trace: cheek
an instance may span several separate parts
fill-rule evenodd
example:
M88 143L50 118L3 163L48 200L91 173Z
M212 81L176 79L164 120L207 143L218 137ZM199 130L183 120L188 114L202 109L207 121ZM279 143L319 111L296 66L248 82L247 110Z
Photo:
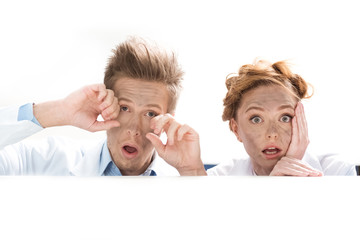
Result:
M126 130L125 129L121 127L116 127L118 128L113 128L109 130L107 130L108 145L110 141L111 145L120 144L122 139L118 136L123 136L124 134L122 133Z
M279 127L279 133L283 142L287 144L289 144L291 140L292 130L291 125L289 124L284 124Z
M262 139L263 139L263 134L260 128L246 128L248 129L241 133L241 136L243 140L243 143L246 148L253 147L257 146L259 141Z
M151 118L147 117L146 116L132 113L124 112L125 113L120 113L120 114L117 119L120 123L120 128L126 130L124 129L134 128L138 128L141 132L143 135L149 132L153 132L154 131L150 128L150 124Z
M133 118L130 113L124 112L120 112L119 116L118 116L117 120L120 122L121 126L126 126L130 121L131 123L132 118Z

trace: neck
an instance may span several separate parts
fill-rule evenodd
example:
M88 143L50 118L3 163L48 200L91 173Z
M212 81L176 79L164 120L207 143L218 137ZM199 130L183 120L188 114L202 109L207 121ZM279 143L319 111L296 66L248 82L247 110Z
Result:
M265 167L260 165L256 163L254 162L256 161L251 160L255 174L259 176L269 176L272 171L274 167L274 164L273 166L269 166Z
M126 165L116 161L114 158L114 161L115 165L117 166L123 176L138 176L144 173L148 168L152 162L156 154L152 153L151 156L150 155L144 163L143 161L137 164L132 164Z

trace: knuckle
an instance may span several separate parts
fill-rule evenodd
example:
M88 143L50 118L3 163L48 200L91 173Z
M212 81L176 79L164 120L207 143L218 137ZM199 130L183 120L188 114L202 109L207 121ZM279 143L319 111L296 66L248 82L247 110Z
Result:
M114 96L114 92L110 89L105 89L107 90L107 94L110 96Z
M163 115L170 119L173 119L173 116L169 113L165 113L167 114Z

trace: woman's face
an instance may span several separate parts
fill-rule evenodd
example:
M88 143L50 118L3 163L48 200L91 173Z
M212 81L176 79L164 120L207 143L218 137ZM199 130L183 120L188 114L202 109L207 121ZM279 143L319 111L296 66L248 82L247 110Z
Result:
M291 139L291 134L292 130L291 124L295 111L297 100L294 96L290 94L288 90L281 86L272 85L270 86L261 86L245 93L242 98L241 103L237 110L236 119L231 119L231 127L240 142L243 142L245 149L249 155L253 164L256 174L261 175L269 175L275 165L287 152Z

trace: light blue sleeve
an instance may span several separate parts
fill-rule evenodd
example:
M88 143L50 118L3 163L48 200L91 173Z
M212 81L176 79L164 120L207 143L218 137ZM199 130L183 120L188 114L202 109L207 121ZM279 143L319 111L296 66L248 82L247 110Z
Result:
M32 103L21 106L12 106L1 108L0 109L0 149L3 149L5 146L16 143L42 130L43 128L33 116Z
M42 127L40 123L38 121L33 114L33 104L29 103L24 105L23 105L19 107L18 115L18 119L16 120L20 121L25 120L29 120L38 125Z

